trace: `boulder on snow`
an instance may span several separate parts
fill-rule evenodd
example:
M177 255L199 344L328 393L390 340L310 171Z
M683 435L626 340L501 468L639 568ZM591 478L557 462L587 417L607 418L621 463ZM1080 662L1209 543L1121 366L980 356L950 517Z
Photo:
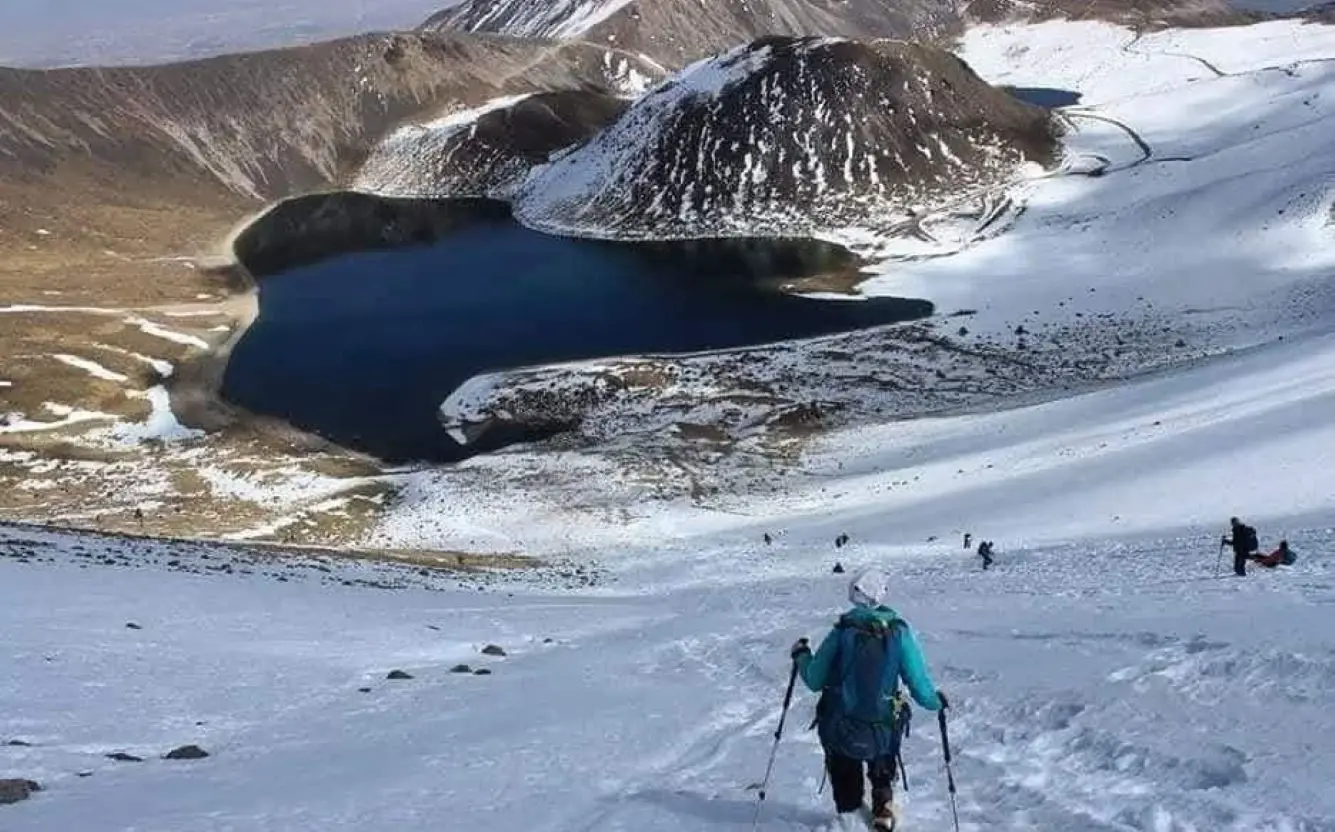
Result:
M473 672L471 667L466 664L458 664L451 668L450 672L458 674L467 674Z
M115 752L104 755L107 759L122 762L142 762L143 758L123 752Z
M13 747L32 747L32 743L18 739L11 739L5 743L6 746Z
M163 756L163 759L170 760L186 760L201 759L210 756L209 753L204 750L197 745L189 744L173 749Z
M492 671L487 668L480 668L474 671L473 670L473 675L478 676L492 675Z
M27 799L34 793L42 790L41 786L35 781L24 779L0 779L0 805L16 803Z
M980 226L993 211L989 197L1015 179L1023 162L1049 165L1055 158L1060 130L1047 112L988 85L954 54L930 46L894 41L858 42L825 38L767 37L696 64L653 89L591 141L534 173L516 194L515 214L525 225L559 233L628 239L756 235L807 236L859 227L882 233L913 234L935 205L963 213L974 203Z
M507 655L506 651L498 645L490 644L481 649L481 653L485 655L503 657Z
M140 630L143 629L142 626L134 622L127 622L124 626L128 629Z
M390 680L409 680L415 678L410 674L401 670L396 669L389 672L386 678Z

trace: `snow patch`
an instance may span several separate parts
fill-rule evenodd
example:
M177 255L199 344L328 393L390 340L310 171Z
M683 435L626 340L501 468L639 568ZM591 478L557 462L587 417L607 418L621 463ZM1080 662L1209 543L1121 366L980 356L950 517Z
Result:
M175 343L198 348L204 350L210 349L210 345L198 337L168 329L158 324L138 317L127 318L126 323L137 326L144 333Z
M129 380L127 376L113 371L94 361L69 354L54 354L52 357L64 364L82 370L99 379L121 383Z

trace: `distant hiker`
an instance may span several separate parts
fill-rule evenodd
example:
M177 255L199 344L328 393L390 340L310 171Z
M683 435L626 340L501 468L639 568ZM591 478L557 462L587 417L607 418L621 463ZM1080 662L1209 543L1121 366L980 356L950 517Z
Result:
M772 545L772 536L767 532L763 534L763 540L766 545Z
M922 708L937 711L948 706L945 697L937 691L927 671L925 660L911 628L886 602L888 581L884 574L871 569L856 576L849 585L849 598L855 606L841 617L813 655L805 638L797 641L791 652L803 681L810 690L821 692L815 720L842 830L866 829L864 766L872 787L870 817L872 829L883 832L895 829L898 812L893 802L893 784L903 736L907 733L912 711L898 684L903 681L912 697Z
M983 541L978 545L977 553L982 559L982 565L984 570L988 570L993 563L993 541Z
M1250 555L1256 552L1259 548L1259 541L1255 528L1243 523L1236 517L1231 517L1230 522L1232 538L1225 536L1221 538L1221 545L1232 547L1234 555L1234 571L1237 576L1246 576L1246 563Z
M963 538L963 548L967 550L971 548L972 537L971 533L965 532Z
M134 511L134 516L140 526L143 526L144 522L144 514L142 508L136 507Z
M846 533L841 533L835 540L835 545L836 549L841 548L848 543L850 538Z
M1281 540L1277 549L1268 555L1251 555L1250 559L1262 566L1269 568L1274 568L1280 565L1291 565L1296 562L1296 557L1290 548L1287 540Z

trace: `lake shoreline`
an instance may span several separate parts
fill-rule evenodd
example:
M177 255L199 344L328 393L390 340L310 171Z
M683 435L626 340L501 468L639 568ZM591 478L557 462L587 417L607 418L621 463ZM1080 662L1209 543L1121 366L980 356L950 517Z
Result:
M398 199L346 191L333 191L280 200L244 221L226 238L224 263L216 267L236 290L236 327L220 345L182 366L169 385L173 407L183 424L211 431L240 425L269 434L278 434L290 445L345 451L383 467L396 462L320 434L283 416L249 406L227 392L227 375L235 366L235 349L250 335L262 314L261 287L287 273L346 257L405 249L429 249L461 230L505 224L554 241L572 239L527 228L516 220L507 202L487 198ZM651 260L654 252L680 257L683 251L694 252L701 263L725 259L751 271L777 261L783 274L765 282L770 291L796 297L808 292L844 294L856 299L856 286L865 281L867 261L845 248L829 241L763 237L641 241L573 240L618 251L644 251ZM739 346L717 347L723 352Z

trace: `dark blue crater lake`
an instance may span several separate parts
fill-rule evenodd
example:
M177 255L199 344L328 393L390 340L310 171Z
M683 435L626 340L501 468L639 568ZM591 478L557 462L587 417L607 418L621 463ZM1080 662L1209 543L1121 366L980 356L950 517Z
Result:
M801 276L829 256L804 254L802 241L695 242L636 244L567 239L529 231L506 219L490 218L467 223L432 244L342 255L259 278L260 315L234 348L224 376L223 398L257 413L276 416L334 442L391 461L460 459L480 451L455 445L438 422L437 407L459 384L479 373L539 364L629 354L681 353L753 345L882 325L930 315L933 305L917 299L821 300L779 292L779 281ZM844 253L844 271L851 271L852 259Z

